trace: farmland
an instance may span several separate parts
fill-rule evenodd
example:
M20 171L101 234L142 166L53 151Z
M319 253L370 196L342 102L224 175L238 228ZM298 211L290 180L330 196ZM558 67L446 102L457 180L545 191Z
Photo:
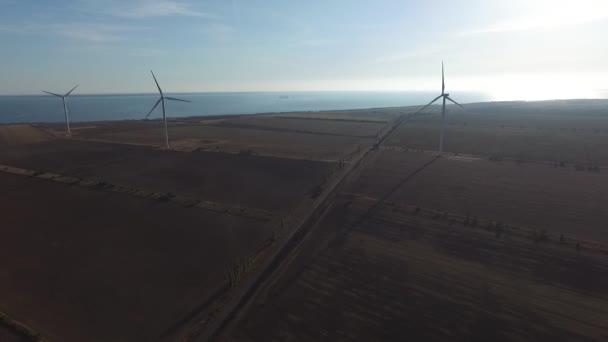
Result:
M56 140L50 142L0 148L0 164L85 178L94 178L98 180L141 189L162 192L168 192L193 198L207 200L283 213L292 208L331 172L334 164L313 161L252 156L241 156L233 154L210 152L193 152L189 153L170 151L164 151L144 146L78 141Z
M215 301L230 290L228 272L247 258L253 258L272 242L280 218L291 213L314 194L315 189L338 168L338 163L295 158L283 158L216 151L166 151L153 146L61 138L61 132L45 127L46 132L33 126L21 126L16 129L35 132L46 138L41 143L36 136L10 141L0 146L0 164L7 166L0 173L0 186L3 190L2 208L13 214L3 220L1 247L0 312L27 325L51 341L166 341L178 338L198 314L213 309ZM129 129L138 127L145 130L158 122L124 122L124 125L100 123L97 127L130 135ZM221 206L266 211L275 216L270 222L237 212L218 210ZM93 128L89 124L74 124L74 136ZM197 203L216 203L216 210L201 210ZM172 196L194 200L187 205L171 200ZM14 332L3 327L7 340ZM3 135L12 137L12 128ZM275 135L281 132L265 131Z
M0 204L7 212L0 227L0 313L26 325L50 341L168 341L191 342L203 340L250 341L286 340L555 341L605 341L608 337L608 235L605 205L608 201L608 156L603 153L608 136L604 101L560 101L541 103L495 103L466 105L467 112L449 107L445 154L434 153L440 126L435 106L429 115L398 115L416 112L415 107L343 111L180 118L169 119L170 149L164 148L161 120L73 123L73 139L65 139L61 124L0 126ZM21 339L6 323L0 326L0 339Z
M580 239L608 243L608 233L604 224L608 221L608 214L603 208L608 199L608 174L577 170L573 168L554 167L549 165L519 164L512 162L494 162L477 158L445 157L439 159L415 177L415 181L407 183L395 190L387 200L464 215L468 214L504 222L508 224L540 230L544 229L557 235L562 234ZM387 193L414 168L433 157L426 153L382 151L375 155L370 167L362 171L360 178L351 185L347 191L362 196L377 199Z
M287 116L264 115L209 118L197 118L175 119L169 121L169 132L172 148L189 151L202 150L236 153L246 150L256 154L295 158L327 160L344 158L364 144L372 140L394 115L384 115L385 119L365 120L364 114L358 114L355 119L342 119L343 115L336 117L328 114L321 118L298 119ZM144 145L163 146L164 142L162 122L157 120L149 121L100 122L82 123L74 126L74 137L78 139L95 140ZM61 131L61 125L45 125L49 131L57 132ZM367 119L371 114L367 112Z
M0 174L0 187L4 190L0 204L9 215L3 215L2 234L0 241L0 294L0 310L41 332L52 341L149 341L170 338L170 329L203 304L226 284L226 270L235 259L249 254L264 245L272 234L269 224L235 216L176 206L171 203L140 199L127 195L80 188L17 175Z
M474 104L466 106L466 111L450 109L447 115L445 142L445 150L450 153L471 154L486 156L498 156L508 158L557 162L561 161L574 164L608 166L608 125L602 113L608 112L608 101L589 102L565 101L542 103L506 103ZM399 128L387 143L388 145L426 150L436 150L441 123L437 110L433 108L430 112L436 114L417 117Z
M590 251L579 255L572 244L542 243L537 245L526 238L509 235L498 235L494 232L414 214L411 210L399 210L344 192L315 229L300 245L296 251L256 294L247 310L222 337L223 340L251 341L280 340L400 340L409 339L431 341L473 340L480 341L528 341L533 340L570 341L602 341L608 334L607 320L608 256ZM417 178L433 167L434 162L403 185L416 184ZM417 168L429 161L418 159ZM404 175L416 168L404 169Z

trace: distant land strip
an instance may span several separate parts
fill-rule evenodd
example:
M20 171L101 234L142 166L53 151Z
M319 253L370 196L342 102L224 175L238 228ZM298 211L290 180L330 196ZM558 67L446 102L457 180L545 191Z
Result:
M309 117L287 116L267 116L270 118L286 119L293 120L314 120L322 121L345 122L362 123L379 124L386 124L390 120L377 120L369 119L371 120L361 119L345 119L335 118L313 117Z
M224 213L236 216L264 221L269 221L274 218L274 214L268 211L224 204L215 202L184 197L169 193L145 191L130 187L112 184L104 181L92 179L86 179L39 171L25 169L4 165L0 165L0 171L8 173L38 178L70 185L77 185L83 187L128 194L138 197L174 203L184 207L198 208L215 212Z
M464 153L447 152L443 152L443 156L448 158L465 160L469 161L478 160L488 160L496 162L503 162L501 161L523 164L529 164L544 165L552 167L573 168L578 171L599 171L608 169L608 166L604 166L578 163L562 161L554 161L521 159L509 157L504 157L497 154L495 155L480 155ZM393 145L382 145L378 147L382 150L401 152L407 152L430 153L436 154L439 152L432 150L427 150L410 147L404 147Z
M272 127L261 125L250 124L236 123L230 123L223 122L219 123L215 123L206 125L208 126L225 127L230 128L253 129L269 131L290 133L307 134L315 135L332 136L346 137L355 138L366 138L370 139L375 137L375 134L367 135L361 135L345 134L313 131L297 129L285 128Z
M512 225L497 219L492 219L480 217L473 215L462 215L436 209L426 208L419 206L399 202L387 201L381 201L383 206L396 212L439 220L472 228L484 229L497 234L500 229L500 234L508 235L530 240L541 239L536 242L551 242L567 246L575 246L578 242L582 248L586 250L591 250L608 255L608 246L595 241L583 240L565 236L560 242L560 235L554 232L542 233L543 229L537 229ZM350 197L352 201L369 202L378 202L379 199L356 193L344 193L342 196Z

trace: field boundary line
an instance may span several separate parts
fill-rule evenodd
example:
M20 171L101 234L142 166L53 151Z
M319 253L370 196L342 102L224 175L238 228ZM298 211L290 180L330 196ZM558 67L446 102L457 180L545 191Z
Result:
M366 135L361 135L345 134L324 132L285 128L287 129L275 128L261 125L245 124L237 124L220 123L216 124L210 124L206 126L221 127L239 129L250 129L276 132L314 135L329 136L345 137L349 138L368 139L372 139L376 137L376 134Z
M330 182L325 183L324 191L317 197L305 215L296 221L292 228L288 230L283 238L273 250L268 251L269 255L262 262L256 272L250 275L224 307L219 315L213 319L200 335L194 337L196 341L212 341L222 334L230 325L238 320L241 313L245 311L264 285L272 276L278 270L282 267L292 254L324 216L334 201L340 188L353 172L363 164L366 157L370 155L403 121L406 116L402 115L390 122L380 130L375 140L364 149L358 149L359 153L342 171L332 175L336 177Z
M441 158L441 155L438 155L433 158L422 165L415 170L411 172L402 180L398 183L383 196L376 201L361 217L358 221L353 224L353 228L359 225L374 214L374 211L388 199L392 195L400 188L418 174L423 171L428 167Z
M115 141L107 139L74 137L68 138L64 138L58 137L58 139L72 140L77 141L88 142L103 143L121 145L128 145L135 146L150 147L160 151L190 153L200 152L213 153L220 153L236 155L240 154L242 151L219 151L209 147L185 148L175 147L171 147L168 149L160 145L120 141ZM331 163L337 163L341 162L346 163L350 162L346 160L334 159L326 159L303 156L282 154L260 153L253 150L251 156L282 159L297 160Z
M128 194L136 197L174 203L183 207L190 208L198 208L210 211L263 221L271 221L276 215L264 210L237 206L233 206L216 202L179 196L169 193L146 191L134 188L109 183L104 181L93 179L87 179L53 173L31 170L10 166L0 164L0 171L7 173L38 178L50 181L92 189Z
M546 229L519 226L505 223L502 220L476 216L470 214L466 215L451 213L437 209L428 208L401 202L385 201L380 204L396 212L439 220L447 221L453 224L460 224L466 227L484 229L493 232L500 230L504 233L508 230L514 236L520 237L525 239L531 237ZM561 244L573 244L580 243L581 247L608 255L608 246L599 242L564 236L564 239ZM376 198L356 193L344 193L341 195L352 196L355 200L366 201L379 201ZM556 231L551 231L547 235L545 241L560 243L560 235Z
M343 122L361 123L372 124L387 124L391 120L376 120L354 119L346 119L330 118L310 117L284 116L276 116L270 115L266 117L273 118L291 120L303 120L320 121Z
M543 165L556 168L572 168L576 169L580 167L591 166L591 164L587 164L568 162L564 162L563 166L559 165L559 161L538 160L520 159L508 157L503 157L499 160L492 160L493 155L483 155L463 153L443 152L443 155L447 156L471 158L499 163L503 161L519 164L526 164ZM399 152L428 153L440 153L433 150L428 150L390 145L387 144L380 147L382 150ZM607 170L608 166L595 165L597 168ZM579 171L588 171L586 170L576 170Z

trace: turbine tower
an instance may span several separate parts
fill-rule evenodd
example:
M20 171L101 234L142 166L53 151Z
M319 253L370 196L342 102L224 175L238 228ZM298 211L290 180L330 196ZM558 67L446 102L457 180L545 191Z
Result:
M69 91L69 92L64 95L53 93L47 91L43 91L43 92L54 96L61 97L63 102L64 112L68 136L71 136L71 132L70 128L68 110L66 102L66 97L70 95L78 86L77 84L76 86Z
M158 83L154 74L151 69L151 73L153 77L160 94L160 98L159 99L151 110L146 117L146 120L158 105L160 103L162 103L162 109L164 125L165 139L166 148L168 149L170 147L169 142L168 133L168 129L166 116L165 105L165 100L169 100L185 102L190 102L190 101L164 96L161 88Z
M460 107L464 109L464 107L449 97L450 93L445 93L444 65L442 61L442 90L441 94L424 107L414 114L417 114L421 112L441 98L443 98L442 115L442 123L439 142L439 153L443 153L444 134L445 128L445 119L446 99L452 102Z

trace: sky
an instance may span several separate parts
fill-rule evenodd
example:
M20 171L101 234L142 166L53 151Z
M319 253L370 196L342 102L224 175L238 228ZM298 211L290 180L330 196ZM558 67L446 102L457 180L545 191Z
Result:
M153 69L164 89L171 92L240 91L396 90L401 91L440 90L441 62L445 61L447 90L483 91L496 100L529 100L563 98L608 98L608 65L608 1L604 0L445 0L410 1L406 0L311 0L305 1L275 0L74 0L70 1L0 0L0 95L39 94L41 90L63 92L80 83L79 93L147 93L156 91L149 70Z

